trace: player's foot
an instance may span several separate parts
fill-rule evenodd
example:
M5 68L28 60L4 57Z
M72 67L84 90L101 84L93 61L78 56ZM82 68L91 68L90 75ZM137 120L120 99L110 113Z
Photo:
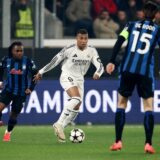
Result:
M148 143L147 142L144 148L144 151L147 153L154 154L155 152L154 148L152 147L153 146Z
M2 123L4 122L0 120L0 127L3 126L4 123Z
M5 132L4 137L3 135L3 140L4 142L8 142L11 141L11 133L9 132Z
M110 150L113 151L117 151L122 149L122 143L123 142L120 141L116 142L112 145L110 146Z
M54 123L53 126L55 134L58 138L58 141L61 142L65 142L65 135L63 129L61 125L57 123Z

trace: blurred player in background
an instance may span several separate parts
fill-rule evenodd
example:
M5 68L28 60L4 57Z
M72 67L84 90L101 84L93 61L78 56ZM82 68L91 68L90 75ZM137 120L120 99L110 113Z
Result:
M63 48L48 64L41 69L39 71L37 75L36 74L34 80L36 81L41 79L42 75L52 69L56 66L62 61L62 72L60 78L60 82L62 87L66 92L70 98L68 102L64 107L62 112L57 122L53 124L53 127L57 136L59 141L61 142L65 142L65 135L63 129L69 124L76 118L79 112L79 108L81 104L83 98L84 86L84 76L89 68L90 64L92 63L95 65L96 69L95 74L94 72L93 79L95 80L99 79L103 72L104 72L104 68L102 64L98 54L95 48L91 46L87 45L88 39L88 34L87 30L83 29L81 29L77 32L76 39L77 43Z
M5 132L3 139L3 141L10 141L11 139L11 133L14 127L17 123L17 117L21 111L22 107L25 102L27 94L28 95L31 93L35 86L35 82L33 82L33 77L37 72L37 70L34 62L25 56L23 55L24 49L23 45L21 42L17 41L11 44L9 48L9 52L8 56L4 57L0 63L0 84L1 90L3 87L3 89L0 95L0 126L4 125L2 119L1 121L2 113L3 109L8 106L11 101L11 110L8 123L8 126ZM3 85L3 74L5 70L7 74L7 77L5 85ZM32 78L31 82L30 83L28 79L31 72Z
M144 6L143 10L145 18L144 20L133 22L129 22L124 29L120 34L116 43L113 49L113 53L111 58L110 63L107 64L106 68L106 72L110 74L114 71L115 67L115 60L118 53L124 41L128 38L128 43L126 49L120 68L120 86L118 90L119 93L118 98L118 105L117 110L115 116L115 128L116 136L115 143L109 148L113 151L122 150L122 136L123 128L125 124L125 110L127 106L128 99L131 95L136 85L138 94L143 100L144 112L144 123L145 133L146 137L144 151L153 154L155 151L152 145L152 138L154 126L153 104L154 88L154 51L157 41L160 47L160 29L153 21L158 10L157 4L149 0Z

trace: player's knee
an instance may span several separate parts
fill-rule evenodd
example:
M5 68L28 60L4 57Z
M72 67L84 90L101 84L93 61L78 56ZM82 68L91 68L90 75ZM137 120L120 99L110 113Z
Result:
M74 109L77 110L78 110L80 106L82 101L81 97L72 97L71 99L74 103L75 104L74 107L75 105Z
M122 94L118 94L118 106L125 109L127 107L128 97L122 96Z
M118 102L118 106L121 107L125 109L127 106L128 98L120 98Z
M72 97L71 100L72 100L78 105L79 103L80 105L82 101L81 97Z
M153 109L153 98L151 97L152 98L143 99L144 112L145 111L152 111Z
M79 110L80 105L82 100L81 101L81 97L79 97L73 96L75 97L71 97L71 98L66 105L66 107L70 110Z
M145 112L148 111L153 111L153 107L151 106L144 106L144 110Z

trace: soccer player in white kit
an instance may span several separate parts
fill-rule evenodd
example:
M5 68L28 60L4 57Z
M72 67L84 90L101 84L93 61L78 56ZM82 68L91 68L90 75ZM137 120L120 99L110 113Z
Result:
M65 142L65 138L64 129L67 125L74 121L74 120L77 116L79 112L79 108L81 104L83 98L84 86L84 76L88 70L91 63L96 67L96 70L93 76L94 81L95 80L99 79L102 74L103 74L104 70L103 64L102 64L97 51L94 47L87 45L88 41L88 34L87 30L83 29L80 29L77 33L76 37L76 41L77 43L71 45L63 48L48 64L41 69L39 71L34 77L34 81L37 81L41 79L43 74L54 68L56 66L63 60L61 69L62 71L60 78L60 83L62 87L66 92L70 98L68 102L63 108L63 110L59 118L56 123L53 124L54 131L57 136L59 141L61 142Z

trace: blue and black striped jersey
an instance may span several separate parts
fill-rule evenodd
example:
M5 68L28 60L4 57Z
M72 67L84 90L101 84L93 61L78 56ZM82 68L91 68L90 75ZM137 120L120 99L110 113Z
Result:
M123 72L125 71L138 74L143 75L150 77L153 77L154 59L154 50L158 42L159 46L160 44L160 30L159 26L152 21L148 20L143 20L141 21L129 22L125 27L123 31L120 34L120 36L122 36L126 39L128 39L127 48L126 46L125 54L123 57L123 59L120 67L120 71Z
M4 57L0 63L0 81L3 81L3 74L6 69L6 81L5 85L4 90L6 90L14 94L15 95L19 95L24 96L25 94L25 90L28 88L32 90L34 89L35 85L36 84L32 81L33 77L37 72L36 66L33 60L31 60L25 56L22 56L24 57L20 60L17 60L13 58L5 57Z

